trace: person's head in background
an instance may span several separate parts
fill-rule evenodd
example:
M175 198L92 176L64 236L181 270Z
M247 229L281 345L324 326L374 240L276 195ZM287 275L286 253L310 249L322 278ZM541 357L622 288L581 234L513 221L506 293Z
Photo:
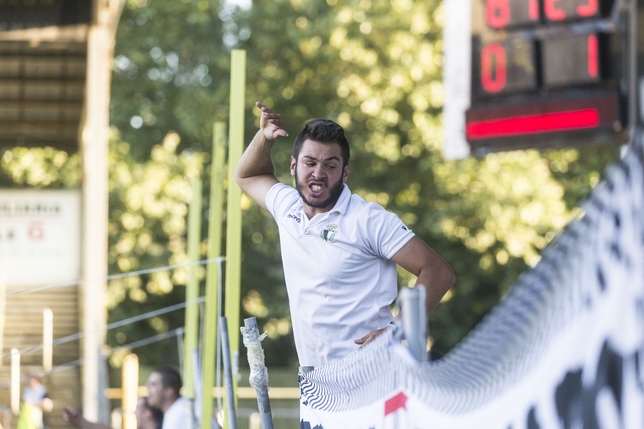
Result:
M181 396L180 391L182 387L182 380L180 374L174 369L170 367L161 367L154 370L149 376L146 384L148 391L147 401L149 406L159 408L164 414L176 400Z

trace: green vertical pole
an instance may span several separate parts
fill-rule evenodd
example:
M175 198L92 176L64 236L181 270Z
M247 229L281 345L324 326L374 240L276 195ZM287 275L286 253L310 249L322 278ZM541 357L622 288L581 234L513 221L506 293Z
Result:
M239 349L240 327L240 304L241 298L240 288L241 266L241 230L242 222L241 199L241 190L235 180L235 171L242 154L244 145L244 111L245 89L245 72L246 52L242 50L233 50L231 58L231 75L229 133L228 192L226 247L226 267L225 312L228 322L229 341L233 368L237 368ZM237 398L237 380L234 376L233 381L234 397Z
M217 262L210 262L207 267L204 338L204 352L202 366L203 384L201 429L211 429L213 402L212 390L214 386L218 314L218 290L219 268ZM213 143L211 171L208 240L208 259L211 260L221 256L222 233L226 143L225 126L224 122L215 122L213 129Z
M197 265L193 265L189 267L188 282L186 286L186 302L194 302L186 306L185 317L184 358L184 370L183 374L184 396L188 398L194 398L193 361L193 354L194 350L198 345L198 305L195 301L199 298L199 281L197 275ZM192 180L192 190L193 194L189 209L188 218L188 238L187 243L189 262L197 262L199 259L199 252L201 228L202 187L200 176Z

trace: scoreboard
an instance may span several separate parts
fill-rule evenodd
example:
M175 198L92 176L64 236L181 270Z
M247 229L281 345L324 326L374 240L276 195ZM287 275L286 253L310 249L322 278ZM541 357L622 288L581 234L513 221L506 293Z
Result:
M634 68L631 46L635 40L632 16L635 10L632 0L485 0L472 0L472 19L471 104L466 113L465 134L473 153L480 155L491 151L620 142L627 138L629 123L629 110L633 109L628 97Z

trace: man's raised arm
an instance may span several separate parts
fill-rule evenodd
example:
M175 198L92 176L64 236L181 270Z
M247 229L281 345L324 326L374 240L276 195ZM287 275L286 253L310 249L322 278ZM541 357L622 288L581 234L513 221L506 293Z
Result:
M271 187L278 182L270 153L276 139L280 137L287 137L288 133L283 128L284 122L280 115L257 101L256 106L261 109L260 128L245 151L241 158L236 170L236 180L241 189L263 208L266 208L266 196Z

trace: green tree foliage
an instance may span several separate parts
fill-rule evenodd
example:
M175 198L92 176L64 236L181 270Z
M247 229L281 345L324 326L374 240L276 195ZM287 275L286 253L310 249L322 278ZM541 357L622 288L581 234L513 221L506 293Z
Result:
M191 193L190 180L200 173L204 155L190 151L176 152L180 137L175 133L169 133L161 144L153 146L146 162L137 162L130 153L130 144L121 140L117 131L113 128L109 154L109 274L125 273L187 263L186 244L186 219ZM178 268L137 276L132 276L111 280L108 284L108 301L109 323L185 301L185 291L183 287L187 281L187 268ZM48 147L31 149L18 147L4 152L0 162L3 171L14 184L36 187L54 187L77 188L81 185L80 154L71 155ZM118 347L184 326L184 311L176 311L107 332L108 345ZM160 365L159 356L164 356L166 364L177 364L176 341L170 340L174 353L164 353L168 343L153 345L141 357L141 364ZM116 354L112 360L119 366L122 354ZM203 267L199 273L203 277Z
M211 145L213 120L226 118L229 71L229 54L222 40L224 35L219 2L214 0L184 1L162 1L128 0L118 26L113 67L111 121L120 136L111 148L111 157L116 156L120 161L118 168L112 168L110 178L110 274L188 262L185 248L187 205L191 197L189 179L202 170ZM185 301L186 268L172 271L164 271L141 277L130 277L111 283L109 289L109 321L115 321ZM117 330L107 338L111 346L119 346L182 326L184 322L184 311L176 311L155 318L146 323ZM141 364L178 364L175 340L168 340L141 351Z
M279 140L272 153L279 177L286 183L292 183L288 168L292 140L308 118L330 117L344 126L352 146L352 171L348 183L354 192L399 214L401 218L454 268L458 282L430 317L430 333L439 352L449 351L495 306L521 273L538 262L541 252L577 211L576 205L599 180L604 166L616 156L616 147L506 152L451 162L442 159L442 2L438 0L256 0L249 11L210 1L128 0L119 25L115 53L111 116L115 131L110 150L110 274L185 262L185 228L190 176L204 166L204 183L209 184L208 163L213 120L227 120L230 48L247 50L246 140L256 132L258 111L252 103L262 101L282 113L291 138ZM268 365L296 365L276 227L271 217L243 196L242 317L257 316L259 327L270 335L263 344ZM110 282L110 322L183 301L184 297L185 269ZM49 149L30 150L17 148L2 155L3 182L33 186L79 186L78 158ZM108 339L113 347L172 329L183 324L183 312L159 317L139 327L112 332ZM159 364L159 347L141 356L142 363ZM414 277L400 271L400 285L414 284Z
M0 164L3 173L0 177L0 183L7 187L11 186L50 187L74 188L79 186L81 180L80 159L79 154L70 155L63 151L59 151L50 147L38 148L31 148L17 147L3 152Z
M111 273L126 272L189 263L186 251L186 238L188 205L192 194L190 183L193 177L199 177L204 155L187 151L176 153L180 137L175 133L169 133L161 144L153 147L149 159L144 162L136 162L130 154L130 144L119 139L117 133L112 140L110 151L110 180L109 249L108 260ZM140 314L172 305L185 300L185 288L175 286L185 286L188 279L188 268L178 268L137 276L131 276L109 281L108 289L108 302L109 318L111 322L125 319ZM128 325L108 333L109 345L119 346L150 337L184 325L184 311L176 311L133 325ZM163 349L152 346L150 354L146 354L141 358L142 364L159 365L155 352ZM203 267L199 272L203 277Z
M225 118L227 114L227 100L229 73L229 55L222 41L224 30L219 14L219 2L212 0L184 1L165 1L127 0L117 31L113 75L111 110L111 122L119 129L124 140L132 143L131 154L140 161L147 157L152 146L159 143L170 130L178 133L181 139L181 149L190 148L196 151L206 151L210 148L212 121L216 118Z
M284 115L290 135L294 136L307 118L330 117L344 126L352 145L352 172L348 182L353 191L394 211L422 238L451 264L457 275L457 284L430 317L430 330L439 351L448 351L469 332L499 300L521 273L538 262L541 251L555 235L575 214L574 207L597 181L601 170L615 154L615 148L537 152L533 150L493 154L481 159L445 162L440 152L442 142L441 111L443 103L442 70L442 2L403 0L313 0L277 0L270 2L255 2L247 23L254 33L242 46L249 51L248 105L257 100L265 102ZM291 182L287 166L291 146L284 140L274 148L274 159L283 181ZM401 285L413 283L414 279L401 272ZM257 207L247 210L247 216L258 219ZM256 124L248 130L254 132Z

